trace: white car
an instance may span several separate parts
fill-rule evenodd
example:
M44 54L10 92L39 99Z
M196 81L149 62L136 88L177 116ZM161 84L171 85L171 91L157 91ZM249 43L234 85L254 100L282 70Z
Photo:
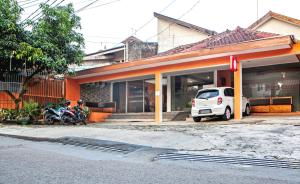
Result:
M230 87L218 87L216 88L210 88L199 90L196 96L192 101L192 105L191 114L195 122L200 122L202 117L212 117L217 116L221 117L225 120L229 120L233 114L234 108L234 89ZM250 104L247 98L243 97L242 100L242 110L245 115L250 115Z

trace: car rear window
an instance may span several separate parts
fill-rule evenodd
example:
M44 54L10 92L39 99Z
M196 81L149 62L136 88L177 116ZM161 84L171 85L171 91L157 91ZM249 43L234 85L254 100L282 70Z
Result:
M206 99L215 97L219 95L219 90L202 90L204 91L199 91L197 95L196 96L197 99Z

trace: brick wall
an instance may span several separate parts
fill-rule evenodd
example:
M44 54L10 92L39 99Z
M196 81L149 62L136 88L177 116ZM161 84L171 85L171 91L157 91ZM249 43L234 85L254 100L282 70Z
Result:
M109 83L96 82L98 83L81 84L80 87L80 95L82 100L86 102L110 102L111 100L111 84Z

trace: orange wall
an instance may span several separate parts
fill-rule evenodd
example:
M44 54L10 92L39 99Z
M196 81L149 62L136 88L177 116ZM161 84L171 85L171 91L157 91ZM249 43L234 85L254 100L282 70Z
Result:
M80 98L80 86L76 80L72 79L66 79L65 82L65 95L66 99L71 101L71 106L75 106L77 104L77 100L81 99Z
M5 92L1 92L0 90L0 109L2 108L9 109L13 109L15 108L15 104L14 103L10 97L11 96L8 96Z

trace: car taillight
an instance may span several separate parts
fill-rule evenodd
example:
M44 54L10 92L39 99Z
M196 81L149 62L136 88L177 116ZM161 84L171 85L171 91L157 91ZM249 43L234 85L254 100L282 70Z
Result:
M192 107L195 107L195 99L193 99L192 102Z
M218 97L218 102L217 103L218 105L222 104L222 97Z

